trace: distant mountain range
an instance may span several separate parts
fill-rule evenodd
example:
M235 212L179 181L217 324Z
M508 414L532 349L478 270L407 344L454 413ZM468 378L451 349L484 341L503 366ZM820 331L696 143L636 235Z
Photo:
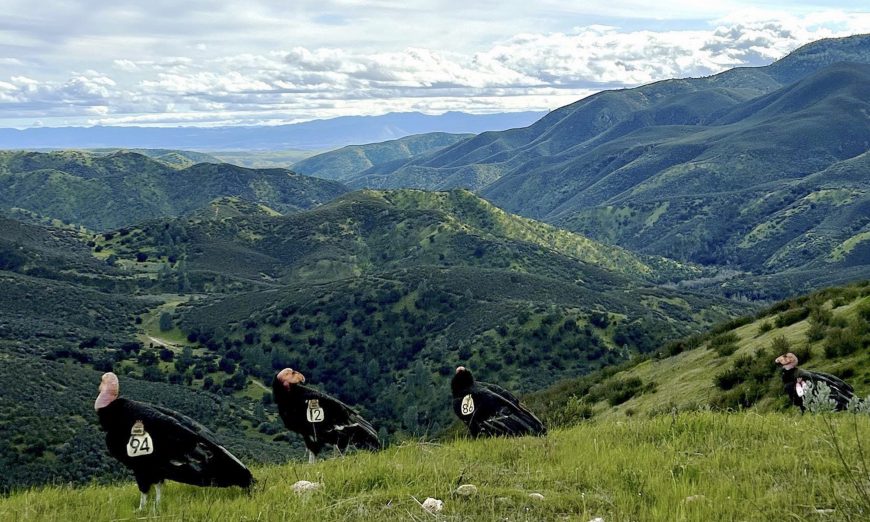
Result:
M351 187L447 189L466 186L508 211L548 222L633 250L701 263L769 273L789 270L817 270L870 265L870 179L867 175L870 143L870 35L817 41L766 67L734 69L706 78L663 81L637 88L603 92L553 111L529 127L498 132L488 132L404 162L378 164L346 180Z
M6 149L95 148L143 148L188 149L208 151L309 149L324 150L355 144L361 144L396 139L415 134L441 132L458 134L500 130L527 126L545 114L541 112L515 112L477 115L451 111L440 115L433 115L411 112L407 113L391 113L379 116L350 116L278 126L248 126L207 128L189 127L168 128L160 127L72 127L16 129L0 129L0 146Z

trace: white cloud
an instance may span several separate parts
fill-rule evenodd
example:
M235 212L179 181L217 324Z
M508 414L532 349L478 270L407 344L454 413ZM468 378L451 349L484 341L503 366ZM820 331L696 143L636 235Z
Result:
M131 30L134 44L107 45L114 35L69 36L77 71L51 74L46 71L63 70L63 60L47 53L38 67L34 58L9 62L7 77L0 74L0 126L3 121L50 121L59 117L104 123L193 124L283 122L348 114L373 114L402 110L491 112L501 110L550 110L604 88L628 87L668 78L707 75L735 66L765 64L814 39L870 31L870 13L810 10L796 15L753 9L718 14L707 23L681 22L660 30L637 30L627 20L569 26L562 30L512 33L498 38L483 33L475 44L421 45L443 22L426 27L410 22L433 15L434 6L386 2L363 9L355 2L341 6L327 1L318 16L307 3L305 24L288 21L282 28L288 36L277 40L273 32L283 16L270 5L256 3L244 17L227 6L210 7L201 1L183 8L198 16L187 32L175 29L175 17L159 19L177 33L170 40L133 31L144 15L136 2L119 0L113 10L121 27ZM378 12L401 12L410 23L395 25L393 33L416 45L347 45L358 26L371 27ZM489 14L503 30L507 13L498 11L500 3L484 2L466 8L456 1L450 3L468 18L464 27L474 27ZM579 9L573 3L551 0L539 5L540 17L561 15L569 22ZM226 53L233 34L223 20L231 13L242 27L260 27L263 31L246 32L235 52ZM306 35L314 24L336 36L334 45L318 45ZM89 60L79 54L97 42L100 46ZM205 23L228 32L204 32ZM622 3L618 9L631 11L639 5ZM252 45L250 40L261 33L265 41ZM94 20L82 19L81 27L90 27ZM743 2L730 2L729 7L743 8ZM664 7L676 12L673 2Z

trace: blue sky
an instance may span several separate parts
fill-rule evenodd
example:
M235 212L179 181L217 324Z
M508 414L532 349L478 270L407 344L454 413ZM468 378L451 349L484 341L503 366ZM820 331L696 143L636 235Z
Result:
M554 109L605 88L629 87L666 78L707 75L739 65L763 65L779 58L799 46L820 38L870 32L870 9L867 2L829 2L661 1L467 1L319 0L223 2L219 1L117 0L112 1L0 0L0 127L87 125L244 125L284 123L345 115L411 111L434 113L455 110L477 113Z

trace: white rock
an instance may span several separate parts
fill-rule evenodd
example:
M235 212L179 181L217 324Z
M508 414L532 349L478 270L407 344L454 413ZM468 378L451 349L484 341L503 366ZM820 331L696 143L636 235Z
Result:
M604 519L600 517L596 517L596 518L590 520L589 522L604 522Z
M529 496L531 499L538 500L544 500L545 497L542 494L538 493L530 493Z
M471 496L475 495L478 491L478 489L475 485L471 484L464 484L459 486L456 490L456 494L463 496Z
M437 513L443 511L443 501L441 500L429 497L422 503L422 508L431 513Z
M312 492L317 490L321 487L321 483L312 482L304 480L300 480L293 484L291 488L294 492L301 495L308 492Z

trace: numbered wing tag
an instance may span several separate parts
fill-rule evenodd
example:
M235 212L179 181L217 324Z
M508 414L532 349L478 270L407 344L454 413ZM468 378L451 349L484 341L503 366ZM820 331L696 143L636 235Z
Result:
M461 406L461 411L462 415L470 415L475 412L475 407L472 395L468 394L462 399Z
M798 379L795 385L795 389L798 397L803 397L807 392L809 387L807 382L802 379Z
M145 431L143 421L136 421L131 430L131 435L126 447L127 453L129 457L136 457L153 454L154 446L151 436Z
M319 423L324 421L325 417L324 411L319 405L319 400L310 400L306 402L308 403L307 413L307 420L311 423Z

